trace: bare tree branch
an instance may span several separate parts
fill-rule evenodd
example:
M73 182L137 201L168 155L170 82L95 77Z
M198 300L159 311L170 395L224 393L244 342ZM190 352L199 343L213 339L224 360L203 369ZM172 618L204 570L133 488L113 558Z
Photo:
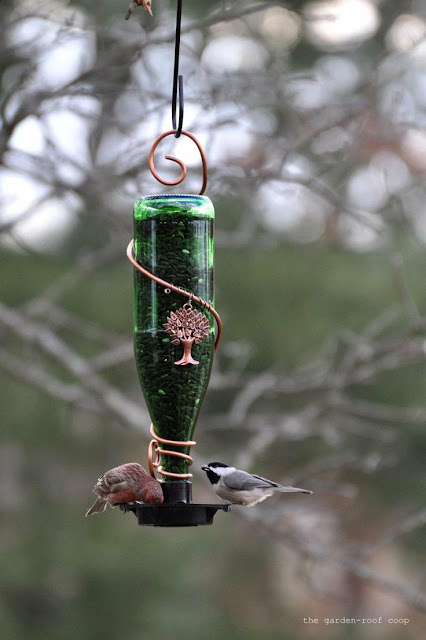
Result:
M362 563L358 558L347 555L335 550L311 546L301 541L300 537L296 537L291 533L277 529L276 526L269 526L265 523L265 519L251 515L247 515L248 511L239 511L239 515L264 532L269 538L274 539L279 543L290 547L303 556L315 561L337 564L367 583L385 592L394 594L402 601L422 612L426 612L426 597L420 592L408 585L396 583Z
M117 418L125 425L141 431L148 420L146 412L117 389L107 383L95 373L86 360L73 351L53 333L45 328L32 322L19 313L0 303L0 323L21 339L40 348L43 352L52 357L74 376L79 383L98 400Z

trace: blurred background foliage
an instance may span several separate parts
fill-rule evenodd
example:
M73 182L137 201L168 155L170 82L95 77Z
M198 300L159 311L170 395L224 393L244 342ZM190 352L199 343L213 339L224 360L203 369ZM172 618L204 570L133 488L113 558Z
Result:
M122 637L265 639L302 638L420 638L424 629L424 478L426 405L425 330L426 13L423 0L209 1L184 0L181 71L185 81L185 126L205 144L210 172L208 194L216 206L216 303L226 330L196 433L194 500L211 501L211 491L198 467L214 458L314 490L313 498L277 497L253 509L218 515L213 527L194 529L139 529L133 517L116 510L85 520L94 481L105 469L135 458L144 464L149 422L132 359L132 273L124 252L132 231L132 204L137 197L160 189L148 172L146 155L154 138L169 127L175 2L153 0L153 19L138 7L129 22L123 22L126 1L12 0L0 3L0 73L2 85L0 144L0 220L1 244L0 335L2 556L0 618L1 636L13 640L111 640ZM183 140L162 144L189 164L186 192L196 191L200 180L197 155ZM324 618L385 618L381 624L325 624ZM409 619L409 624L389 624L388 618ZM320 618L318 626L304 623L307 616Z

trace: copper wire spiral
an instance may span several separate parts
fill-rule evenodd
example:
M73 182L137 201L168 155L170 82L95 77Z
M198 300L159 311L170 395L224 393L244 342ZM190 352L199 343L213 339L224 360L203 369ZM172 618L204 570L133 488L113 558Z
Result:
M163 476L181 479L189 479L193 477L192 473L180 474L164 471L161 465L161 455L168 455L178 457L187 461L189 466L193 465L193 460L191 456L186 454L160 448L160 444L168 446L183 447L189 447L197 445L195 441L175 441L162 438L156 434L152 422L150 428L150 432L153 438L149 444L148 453L148 462L150 474L155 478L155 470ZM155 461L153 458L154 452L156 456Z
M157 181L165 185L171 186L175 186L183 182L187 174L187 169L183 161L173 156L166 155L165 158L178 164L181 169L181 173L177 179L172 181L168 181L160 177L155 168L154 163L154 154L158 145L164 138L177 133L177 129L173 129L163 133L154 140L150 150L148 160L150 171ZM202 195L205 191L207 184L208 177L207 162L203 148L195 136L191 133L183 129L179 134L190 138L194 142L198 149L202 160L203 178L203 183L199 195Z
M153 274L137 262L134 256L134 240L132 239L127 248L127 257L134 267L147 277L165 288L180 294L188 298L193 302L197 303L203 307L214 316L217 326L217 332L215 341L214 350L217 351L222 335L222 321L217 311L212 307L211 303L204 300L196 295L166 281Z
M168 446L181 447L188 447L195 446L196 441L173 441L162 438L156 434L152 423L151 422L150 431L153 438L149 444L148 453L148 464L151 475L155 478L155 470L163 476L181 479L187 479L192 478L192 473L181 474L164 471L161 466L161 455L167 455L174 456L186 460L189 466L193 464L193 460L190 455L165 449L160 449L160 444ZM133 238L127 248L127 256L132 265L144 275L160 285L171 291L178 293L201 305L214 316L217 324L217 333L214 348L215 352L219 345L222 333L222 321L217 311L212 307L210 303L195 295L154 275L137 262L133 254L134 244ZM154 451L156 456L155 460L153 459Z

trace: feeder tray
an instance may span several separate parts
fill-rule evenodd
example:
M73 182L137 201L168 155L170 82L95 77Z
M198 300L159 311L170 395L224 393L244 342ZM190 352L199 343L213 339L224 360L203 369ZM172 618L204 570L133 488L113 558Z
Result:
M209 525L213 523L213 519L217 511L221 510L228 513L231 509L231 504L197 504L191 502L192 496L192 487L191 483L173 482L163 482L163 492L167 502L159 504L128 503L120 505L120 509L125 513L130 512L134 513L137 518L139 525L155 526L162 527L180 527Z
M227 512L231 510L231 505L227 504L187 504L183 503L179 504L163 504L157 505L132 503L120 505L121 510L125 512L133 512L137 518L139 525L144 525L162 527L182 527L208 525L213 524L213 519L217 511L220 510Z

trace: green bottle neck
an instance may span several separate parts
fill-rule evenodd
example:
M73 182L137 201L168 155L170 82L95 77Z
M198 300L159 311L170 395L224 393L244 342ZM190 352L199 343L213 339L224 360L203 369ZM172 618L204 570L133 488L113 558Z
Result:
M134 209L134 217L135 221L140 221L152 219L160 217L165 217L171 214L183 216L194 217L200 219L204 218L210 220L214 220L214 210L213 205L209 198L204 196L188 194L164 194L160 195L148 195L136 201Z

